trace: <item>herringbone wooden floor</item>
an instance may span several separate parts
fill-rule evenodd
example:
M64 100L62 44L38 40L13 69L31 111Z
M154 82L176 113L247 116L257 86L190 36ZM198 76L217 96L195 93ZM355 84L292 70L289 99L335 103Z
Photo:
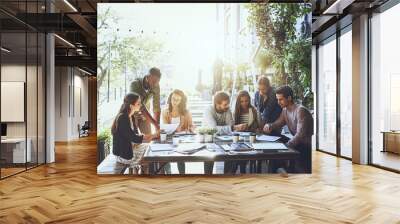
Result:
M57 145L56 156L57 160L55 164L43 166L4 180L0 182L0 223L179 223L356 223L400 223L400 175L367 166L352 165L350 161L336 158L332 156L317 152L313 154L313 175L292 175L286 178L275 175L232 177L180 177L149 178L126 176L96 176L96 140L92 137L75 142Z

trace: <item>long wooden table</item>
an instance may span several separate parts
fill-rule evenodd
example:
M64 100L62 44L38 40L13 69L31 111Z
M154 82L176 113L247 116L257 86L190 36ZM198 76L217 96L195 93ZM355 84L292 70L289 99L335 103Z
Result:
M244 161L267 160L289 160L292 167L300 157L300 153L296 150L290 148L283 150L284 149L268 150L255 150L244 152L239 152L225 151L220 145L232 143L231 141L224 141L214 138L214 143L204 143L207 147L192 154L185 154L174 151L177 146L173 146L170 139L165 144L170 144L171 150L161 151L152 151L152 145L160 144L161 143L156 141L151 143L149 149L146 150L142 162L150 166L154 166L154 164L165 164L171 162L197 162L236 161L240 160ZM197 141L194 139L191 142L190 138L194 138L190 136L189 140L185 139L183 144ZM156 174L160 171L162 167L158 167L160 168L153 170L152 175ZM238 142L249 142L245 139ZM182 138L188 138L186 136Z

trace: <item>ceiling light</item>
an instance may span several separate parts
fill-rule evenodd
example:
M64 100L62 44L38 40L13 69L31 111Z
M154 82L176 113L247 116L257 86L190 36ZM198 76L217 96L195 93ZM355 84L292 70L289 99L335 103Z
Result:
M68 5L74 12L78 12L78 10L69 2L67 1L69 0L64 0L64 3Z
M56 34L53 35L65 43L73 48L75 48L75 45L74 45L70 42L60 36Z
M7 53L10 53L12 51L6 48L2 47L1 46L1 51L3 51Z

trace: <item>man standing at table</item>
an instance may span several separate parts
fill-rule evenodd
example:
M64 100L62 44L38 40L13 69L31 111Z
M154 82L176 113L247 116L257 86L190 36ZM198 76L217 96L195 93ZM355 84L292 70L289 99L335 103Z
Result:
M257 110L260 114L261 120L261 127L267 123L272 123L278 119L280 115L282 110L280 106L277 101L275 91L271 85L270 81L268 77L263 75L258 78L257 83L258 89L255 93L254 98L254 104ZM256 161L250 161L251 165L256 163L256 172L261 174L263 160L258 160ZM269 134L279 136L282 130L280 129L275 129Z
M139 94L141 98L143 105L145 105L147 109L150 109L150 101L152 98L153 117L158 124L160 123L160 115L161 111L160 106L160 88L159 83L161 78L161 74L160 69L154 67L150 69L148 74L142 78L138 78L131 83L130 87L130 91ZM140 131L144 134L151 134L151 122L142 115L138 120L138 124Z
M307 173L311 173L311 164L312 160L311 155L311 149L313 130L313 119L311 113L303 106L294 102L293 95L293 90L288 86L282 86L276 90L276 97L280 106L283 108L282 112L279 118L274 122L265 124L263 131L268 134L274 130L281 129L285 125L287 125L290 132L293 136L287 143L287 146L292 148L300 152L300 159L299 163L300 167L300 171ZM283 168L281 167L274 167L277 168Z
M278 119L280 115L282 110L277 101L274 88L271 86L270 81L267 76L260 76L257 82L258 86L258 91L255 92L254 99L254 104L256 108L259 112L261 116L262 124L272 123ZM280 135L282 131L277 129L273 131L272 135Z

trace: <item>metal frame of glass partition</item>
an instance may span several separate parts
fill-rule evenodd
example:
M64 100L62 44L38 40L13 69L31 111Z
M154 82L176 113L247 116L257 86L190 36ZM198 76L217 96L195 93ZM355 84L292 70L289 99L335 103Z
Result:
M47 110L46 112L47 104L47 80L46 82L47 74L47 33L38 30L21 21L14 17L19 22L23 24L25 30L19 30L15 32L24 35L25 40L25 75L24 100L25 144L25 166L23 170L12 173L6 176L4 176L2 167L0 167L0 180L13 176L47 163L47 155L46 151L47 145ZM36 74L36 97L36 122L33 121L34 129L36 129L36 136L32 136L32 138L36 138L36 159L35 163L30 163L28 167L28 155L27 151L28 143L28 115L27 102L28 66L28 33L33 34L32 36L37 39L35 41L36 46L34 52L36 59L36 64L34 63L36 70L30 74ZM39 56L43 60L41 74L41 79L43 91L39 97ZM42 130L41 134L43 139L42 140L40 149L42 153L41 157L42 161L39 160L39 119L42 123ZM0 83L2 80L2 71L3 61L2 54L0 54ZM4 32L0 30L0 45L3 45L2 40L3 33L14 33L14 32ZM42 103L42 110L41 117L39 117L39 99ZM39 53L39 40L43 43L42 48ZM25 4L25 17L27 14L27 4ZM37 5L36 6L38 13L39 1L36 1ZM0 155L1 157L2 147L0 144ZM5 10L1 9L3 13L7 13ZM0 109L1 111L1 104Z
M316 100L316 150L325 153L342 158L349 160L353 160L352 159L341 154L341 121L340 114L341 110L340 105L340 83L341 77L340 54L340 37L344 34L351 31L351 25L352 25L350 17L346 17L342 20L344 20L343 27L339 29L322 39L318 41L318 43L316 46L316 64ZM336 62L335 60L336 68L336 128L336 153L329 152L323 149L320 149L319 144L319 109L318 104L319 106L319 82L320 84L319 75L319 45L324 42L328 42L330 41L336 41ZM336 30L336 24L335 27Z

